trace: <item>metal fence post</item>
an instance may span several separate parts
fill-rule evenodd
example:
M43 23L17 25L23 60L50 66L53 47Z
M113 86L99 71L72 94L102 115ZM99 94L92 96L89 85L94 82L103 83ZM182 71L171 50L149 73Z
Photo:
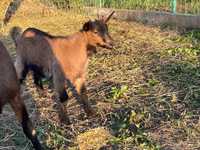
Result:
M172 6L172 12L175 14L176 13L177 1L175 0L171 0Z
M100 8L102 8L102 0L100 0Z

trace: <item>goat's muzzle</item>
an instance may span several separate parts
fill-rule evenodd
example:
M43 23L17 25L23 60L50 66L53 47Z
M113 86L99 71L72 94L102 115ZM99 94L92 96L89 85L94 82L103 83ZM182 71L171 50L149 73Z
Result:
M108 49L112 49L114 45L113 44L113 40L110 36L109 34L104 40L104 44L101 46Z
M111 43L106 43L101 47L108 49L112 49L113 47L113 42L109 42Z

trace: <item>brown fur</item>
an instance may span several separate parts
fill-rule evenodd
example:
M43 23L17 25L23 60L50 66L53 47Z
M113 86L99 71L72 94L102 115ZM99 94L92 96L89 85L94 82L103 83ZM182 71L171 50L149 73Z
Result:
M93 112L87 98L87 93L85 85L85 79L87 70L88 60L88 48L91 47L95 48L96 46L100 46L108 48L112 48L112 40L108 33L108 29L106 23L108 20L108 18L106 22L102 20L89 21L85 23L82 30L78 32L68 36L52 36L47 33L34 28L27 30L22 34L20 38L15 38L20 36L20 34L12 38L16 41L17 49L17 56L16 65L17 72L19 79L23 80L25 78L27 71L24 70L33 70L37 75L37 71L44 75L49 74L53 76L54 86L59 95L61 102L67 100L68 96L65 90L66 87L65 82L67 80L75 87L77 94L81 97L79 102L83 105L84 109L88 115L91 115ZM12 29L10 33L15 33ZM109 18L112 16L110 14ZM25 75L22 74L25 72Z
M24 132L26 135L32 142L35 149L40 150L41 148L40 144L34 132L35 132L35 129L34 129L30 120L24 103L21 99L20 94L20 87L17 77L15 69L11 59L6 49L2 43L0 42L0 88L0 113L2 110L3 106L7 103L9 103L15 113L18 120L22 125Z

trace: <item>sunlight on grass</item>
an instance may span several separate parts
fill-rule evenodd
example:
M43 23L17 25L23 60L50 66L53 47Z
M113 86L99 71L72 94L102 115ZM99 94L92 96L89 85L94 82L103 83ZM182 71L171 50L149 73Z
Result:
M113 50L98 48L98 52L94 56L90 57L87 80L88 94L92 104L98 112L98 115L92 118L87 118L72 97L66 106L72 125L60 125L58 119L54 93L46 87L45 96L38 94L31 78L28 78L27 82L22 88L22 94L32 119L36 125L40 140L46 148L59 149L92 149L96 150L102 147L117 149L145 149L149 150L168 149L180 149L184 147L187 149L193 149L199 146L200 129L199 114L200 102L199 104L200 92L199 86L200 68L199 58L200 46L200 34L199 30L194 30L181 34L174 30L163 28L148 26L139 23L111 20L109 24L109 31L114 40L114 46ZM35 27L55 35L67 35L79 31L82 27L83 23L97 16L90 16L82 10L62 10L47 6L37 0L25 0L8 25L2 28L0 32L2 40L13 56L15 56L15 49L14 44L9 35L9 30L14 26L19 26L23 29L30 27ZM6 107L3 114L0 118L1 123L0 126L0 146L5 147L10 146L14 149L32 149L32 146L27 142L19 125L14 119L14 115L9 107ZM8 2L4 0L1 6L1 18Z

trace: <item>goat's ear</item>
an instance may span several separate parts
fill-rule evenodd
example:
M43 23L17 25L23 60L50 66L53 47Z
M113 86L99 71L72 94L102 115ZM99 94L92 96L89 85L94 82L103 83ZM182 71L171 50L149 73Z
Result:
M91 20L87 22L83 25L83 29L84 31L88 31L92 29L92 21Z
M105 16L104 15L100 15L98 12L97 17L97 19L103 21L104 23L105 19Z

